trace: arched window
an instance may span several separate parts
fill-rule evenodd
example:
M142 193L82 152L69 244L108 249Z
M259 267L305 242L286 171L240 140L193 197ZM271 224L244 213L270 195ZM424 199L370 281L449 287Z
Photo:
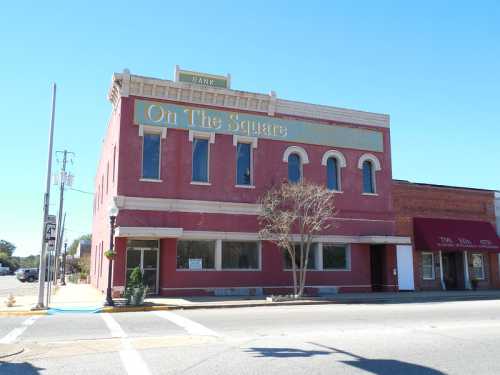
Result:
M363 173L363 193L375 193L374 179L373 166L371 161L367 160L366 159L363 163L362 169Z
M331 157L329 158L328 158L326 167L327 171L327 185L328 189L338 191L340 190L339 185L339 173L338 162L336 158L332 157Z
M296 153L293 153L288 156L288 178L289 182L293 183L297 183L301 181L302 175L302 165L300 156Z

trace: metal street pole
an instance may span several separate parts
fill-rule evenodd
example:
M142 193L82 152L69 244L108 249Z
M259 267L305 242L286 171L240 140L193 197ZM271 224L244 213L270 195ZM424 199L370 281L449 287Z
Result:
M62 264L62 268L61 285L64 286L66 285L65 278L66 264L67 246L67 239L64 243L64 250Z
M46 268L46 254L45 256L46 244L45 238L46 236L46 225L48 217L50 196L50 186L51 174L52 154L55 113L56 93L56 85L54 82L52 90L52 106L49 136L47 171L46 184L46 191L44 197L42 235L40 259L38 301L35 308L40 309L44 309L44 288Z
M63 232L62 218L64 199L64 191L66 180L66 167L68 150L62 151L63 155L63 163L60 175L60 193L59 208L57 226L57 231L55 253L54 281L55 284L58 278L59 272L59 256L61 251L62 239L62 230Z

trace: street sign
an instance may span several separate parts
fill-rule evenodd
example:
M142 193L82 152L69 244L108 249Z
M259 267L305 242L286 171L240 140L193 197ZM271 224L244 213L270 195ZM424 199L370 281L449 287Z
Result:
M56 216L54 215L48 215L47 221L45 224L45 240L46 242L55 241L56 235Z

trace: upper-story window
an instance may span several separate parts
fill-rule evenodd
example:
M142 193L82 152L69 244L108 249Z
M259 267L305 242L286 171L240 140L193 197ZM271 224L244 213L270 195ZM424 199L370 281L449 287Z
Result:
M338 191L339 189L339 172L337 159L333 157L330 157L327 161L327 185L328 189Z
M326 180L327 188L333 191L341 192L341 168L344 168L346 165L346 160L343 154L336 150L330 150L325 152L322 159L322 165L326 167Z
M358 168L362 170L362 180L363 194L376 194L377 190L376 185L376 173L374 172L381 170L380 162L377 157L371 154L363 154L358 161Z
M142 179L160 179L160 159L161 135L157 133L143 133L143 142L142 165Z
M310 163L306 152L303 148L296 146L289 146L285 151L283 157L283 161L288 163L288 178L289 182L293 183L297 183L303 180L303 165Z
M208 173L209 153L208 140L204 139L194 138L193 142L192 151L192 181L197 182L208 182Z
M249 143L237 143L236 151L237 153L237 158L236 185L252 185L252 145Z
M371 161L367 160L363 162L363 192L366 193L375 193L374 185L373 166Z
M192 143L192 182L194 183L209 184L210 143L214 143L215 137L215 133L201 132L189 131L189 139Z
M301 159L299 155L295 153L289 155L288 160L288 178L289 182L296 183L301 181L302 177L302 166Z

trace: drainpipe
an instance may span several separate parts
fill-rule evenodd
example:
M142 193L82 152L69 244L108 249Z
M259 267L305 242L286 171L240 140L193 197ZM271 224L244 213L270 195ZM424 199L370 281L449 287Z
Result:
M468 256L467 251L465 251L463 252L464 256L464 283L465 289L470 290L471 288L470 278L469 274L468 261Z
M442 290L446 290L446 287L444 282L443 269L442 252L440 249L439 253L440 271L440 279Z

